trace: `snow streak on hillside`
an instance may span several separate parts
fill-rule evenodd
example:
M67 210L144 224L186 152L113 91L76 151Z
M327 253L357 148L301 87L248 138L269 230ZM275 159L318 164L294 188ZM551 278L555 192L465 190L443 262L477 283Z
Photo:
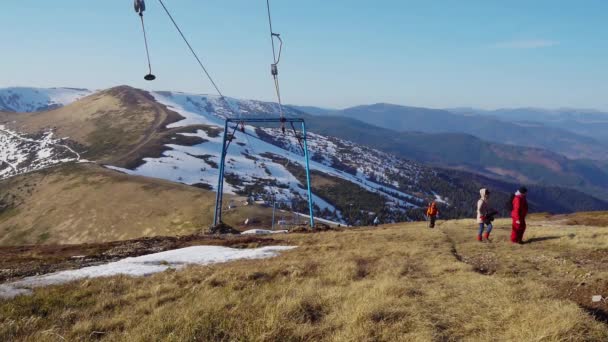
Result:
M86 89L64 88L47 88L11 87L9 88L0 88L0 111L11 112L32 112L52 109L67 105L81 98L91 94L93 92Z
M216 190L222 142L222 131L225 117L272 115L278 110L275 104L254 101L224 100L218 97L179 93L160 92L152 94L158 101L186 118L169 126L178 127L193 125L205 125L221 129L219 134L202 129L182 135L201 137L205 142L194 146L168 145L171 149L159 158L146 158L143 165L134 170L121 170L127 173L162 178L189 184L203 184ZM289 131L283 135L278 128L263 128L246 126L244 133L237 131L226 158L226 175L227 183L224 187L226 192L248 195L261 189L268 195L273 195L279 200L289 201L295 198L306 198L305 184L293 174L294 168L302 168L304 161L302 150L293 133ZM383 196L394 210L404 211L418 206L421 200L417 197L401 190L399 179L415 183L422 169L414 163L406 162L388 154L339 139L309 133L308 138L312 170L353 183L368 191ZM314 194L314 202L320 208L334 212L336 208L325 200Z
M11 131L0 125L0 179L8 178L15 175L40 169L64 162L72 161L80 159L79 154L66 145L62 144L60 139L53 139L53 133L48 131L35 136L28 137Z

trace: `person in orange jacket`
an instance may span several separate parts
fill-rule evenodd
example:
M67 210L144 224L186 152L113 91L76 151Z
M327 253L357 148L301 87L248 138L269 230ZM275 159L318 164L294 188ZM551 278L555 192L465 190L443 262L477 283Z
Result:
M526 218L528 211L527 192L528 192L527 188L522 186L512 197L511 204L512 202L511 218L512 216L512 225L511 242L520 244L523 243L523 236L526 229Z
M438 217L439 213L436 202L432 201L429 205L427 209L426 214L428 218L429 223L428 227L430 228L434 228L435 226L436 218Z

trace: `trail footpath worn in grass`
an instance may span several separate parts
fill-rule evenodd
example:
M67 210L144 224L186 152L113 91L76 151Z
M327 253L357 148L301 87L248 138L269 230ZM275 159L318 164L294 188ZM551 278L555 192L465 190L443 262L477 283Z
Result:
M313 234L297 234L281 236L281 244L299 246L275 258L260 260L245 260L209 266L192 266L179 271L169 271L143 278L119 277L87 280L35 290L34 294L0 302L0 340L53 341L61 340L192 341L532 341L604 341L608 339L608 325L594 318L586 308L581 307L575 292L570 297L564 286L582 282L594 284L608 278L603 270L589 271L597 266L594 256L607 248L606 230L583 227L560 228L531 225L528 236L532 242L520 246L507 243L507 222L498 222L493 244L473 241L476 234L472 220L445 222L434 230L426 228L423 223L394 225L377 228Z
M539 215L525 234L525 241L524 245L510 244L509 239L511 230L510 221L499 220L493 230L493 243L480 243L474 240L476 233L465 221L446 222L442 227L452 241L456 255L463 261L471 265L475 271L481 274L512 278L532 279L550 286L557 298L565 298L577 303L598 320L608 324L608 302L591 302L592 295L602 295L608 298L608 233L608 229L585 226L573 226L569 221L563 222L553 217L545 218ZM586 217L591 213L583 213L569 216L571 220L582 219L577 216ZM597 217L607 217L603 214L596 213Z

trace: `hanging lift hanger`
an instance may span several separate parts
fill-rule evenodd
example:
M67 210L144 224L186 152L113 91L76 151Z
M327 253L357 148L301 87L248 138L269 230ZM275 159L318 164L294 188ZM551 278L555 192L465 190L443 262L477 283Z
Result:
M148 45L146 32L145 28L143 12L144 12L146 8L144 0L134 0L134 10L139 16L141 20L142 30L145 44L147 60L148 63L149 73L144 76L144 79L148 81L152 81L156 79L156 76L152 72L149 50Z

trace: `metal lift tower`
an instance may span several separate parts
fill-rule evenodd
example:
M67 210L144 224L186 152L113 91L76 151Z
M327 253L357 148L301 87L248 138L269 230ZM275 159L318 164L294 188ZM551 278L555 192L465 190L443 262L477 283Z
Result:
M302 118L243 118L235 119L227 118L225 124L223 138L223 144L220 163L216 199L216 203L214 215L214 227L219 225L222 221L223 186L224 182L224 174L225 162L227 151L239 124L242 125L249 123L255 124L266 123L278 123L282 125L286 123L292 124L301 124L306 173L308 200L310 220L310 227L314 228L313 204L312 197L310 175L309 157L307 145L307 138L305 122ZM229 133L229 125L234 122L234 126L231 133Z

